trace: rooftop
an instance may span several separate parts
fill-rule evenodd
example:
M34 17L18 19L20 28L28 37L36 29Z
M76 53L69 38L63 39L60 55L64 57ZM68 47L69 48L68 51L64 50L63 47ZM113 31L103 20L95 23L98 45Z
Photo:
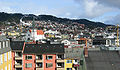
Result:
M10 44L10 46L13 51L16 50L21 50L22 52L23 49L24 41L11 41Z
M45 43L47 44L26 44L23 52L25 54L51 54L64 53L64 45L62 44L51 44Z
M120 70L120 65L119 67L120 63L120 53L119 55L117 51L100 51L96 50L98 51L95 50L93 51L89 51L88 54L88 58L85 58L87 66L87 70Z

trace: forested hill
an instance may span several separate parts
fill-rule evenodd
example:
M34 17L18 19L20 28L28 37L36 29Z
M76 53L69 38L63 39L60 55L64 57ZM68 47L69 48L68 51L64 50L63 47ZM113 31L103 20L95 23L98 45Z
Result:
M85 19L72 19L64 18L60 18L50 15L41 15L37 16L33 14L28 14L14 13L11 14L9 13L0 12L0 23L7 21L8 22L14 22L19 23L20 18L21 18L26 15L30 17L28 17L23 20L32 20L32 18L34 15L37 19L36 20L42 21L40 20L45 21L49 21L54 22L52 21L65 24L70 24L74 22L76 22L80 24L85 24L85 26L91 28L100 27L104 27L109 26L105 24L100 22L96 22Z

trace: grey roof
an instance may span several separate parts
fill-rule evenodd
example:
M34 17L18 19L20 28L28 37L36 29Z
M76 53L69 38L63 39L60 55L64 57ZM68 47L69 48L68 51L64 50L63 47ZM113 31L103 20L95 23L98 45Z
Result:
M82 48L65 48L65 58L68 59L66 58L75 59L80 59L81 57L82 52L83 52Z
M22 51L24 43L24 41L11 41L10 44L11 49L14 51L14 50L18 50Z
M87 70L120 70L120 56L117 51L89 51L88 54L88 58L85 58L87 67Z
M0 36L0 41L2 41L9 40L5 37L7 36Z
M23 52L25 54L53 54L64 53L64 45L62 44L50 44L46 43L44 44L26 44Z

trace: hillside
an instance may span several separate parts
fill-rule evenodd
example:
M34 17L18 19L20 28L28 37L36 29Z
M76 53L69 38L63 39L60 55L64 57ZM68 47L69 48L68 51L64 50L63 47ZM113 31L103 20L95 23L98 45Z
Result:
M1 23L6 21L10 22L14 22L19 23L19 19L24 16L26 15L30 17L28 17L23 20L32 20L33 18L31 17L35 16L37 19L35 20L42 21L40 20L44 21L48 21L48 20L52 22L53 21L59 23L66 24L70 24L74 22L76 22L80 24L85 24L85 26L91 28L100 27L104 27L109 26L105 24L100 22L96 22L85 19L72 19L64 18L60 18L50 15L42 15L36 16L32 14L24 14L18 13L10 14L2 12L0 14L0 23L3 24Z

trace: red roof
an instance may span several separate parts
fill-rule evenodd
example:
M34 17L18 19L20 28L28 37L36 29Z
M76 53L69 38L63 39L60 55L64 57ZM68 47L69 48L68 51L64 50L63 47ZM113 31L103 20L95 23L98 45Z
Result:
M43 35L44 34L43 30L37 30L37 35Z
M31 30L28 31L31 33Z

